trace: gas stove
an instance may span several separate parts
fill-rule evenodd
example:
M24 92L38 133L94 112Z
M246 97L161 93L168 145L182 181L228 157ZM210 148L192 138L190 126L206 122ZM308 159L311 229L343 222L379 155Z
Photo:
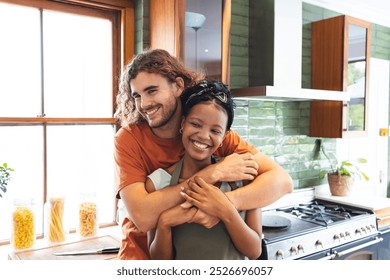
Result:
M262 254L260 259L278 260L301 259L337 259L348 253L356 252L359 249L379 243L377 221L375 214L370 210L314 198L306 202L297 203L291 206L285 206L274 209L263 211L263 237Z

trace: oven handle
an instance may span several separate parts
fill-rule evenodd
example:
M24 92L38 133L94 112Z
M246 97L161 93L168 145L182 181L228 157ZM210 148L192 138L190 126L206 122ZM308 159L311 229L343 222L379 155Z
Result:
M342 256L353 252L369 246L379 243L383 241L383 238L380 238L376 237L375 240L365 243L347 250L340 252L336 252L335 250L335 253L327 255L328 256L318 259L319 260L332 260L337 257L341 257Z
M352 248L350 249L345 250L341 252L336 252L336 250L334 254L331 254L336 256L334 257L340 257L345 255L356 251L369 246L379 243L383 241L383 238L380 238L376 237L375 240L368 242Z
M334 254L330 254L325 257L317 259L319 260L331 260L335 258L337 256Z

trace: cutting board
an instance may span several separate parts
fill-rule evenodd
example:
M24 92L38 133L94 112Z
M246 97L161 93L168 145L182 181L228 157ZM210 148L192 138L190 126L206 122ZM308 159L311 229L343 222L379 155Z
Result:
M113 259L117 257L117 253L109 254L81 255L75 256L56 256L52 253L58 252L69 251L92 250L96 250L101 249L107 247L116 247L120 245L120 241L114 237L109 235L99 236L68 243L64 243L53 245L47 247L20 251L16 251L9 254L9 259L14 260L98 260Z

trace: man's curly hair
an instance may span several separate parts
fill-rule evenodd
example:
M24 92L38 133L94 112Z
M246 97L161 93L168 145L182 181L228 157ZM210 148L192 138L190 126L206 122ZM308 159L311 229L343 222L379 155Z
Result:
M194 85L204 78L204 75L197 73L196 72L186 68L181 62L164 50L160 49L155 49L153 50L146 50L141 53L136 55L125 68L122 73L119 85L119 90L116 99L117 108L114 117L118 120L122 127L142 122L144 120L137 110L135 105L135 101L131 94L130 80L135 79L140 72L154 73L158 74L166 78L169 83L176 83L176 78L181 77L184 82L184 89Z

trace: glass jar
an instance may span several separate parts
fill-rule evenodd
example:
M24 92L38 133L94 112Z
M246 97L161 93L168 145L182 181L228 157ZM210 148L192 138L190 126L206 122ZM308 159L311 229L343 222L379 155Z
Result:
M79 214L79 218L78 231L81 237L91 237L97 235L98 227L98 220L97 222L98 214L98 209L96 201L96 197L95 193L82 193L80 195Z
M14 208L12 214L12 235L11 242L15 250L20 250L32 248L34 244L35 238L35 221L33 207L34 204L32 199L14 199Z
M64 225L64 221L65 199L62 197L53 197L48 200L45 205L45 212L46 220L45 233L46 237L50 243L54 243L61 242L65 241L66 237L66 233Z

